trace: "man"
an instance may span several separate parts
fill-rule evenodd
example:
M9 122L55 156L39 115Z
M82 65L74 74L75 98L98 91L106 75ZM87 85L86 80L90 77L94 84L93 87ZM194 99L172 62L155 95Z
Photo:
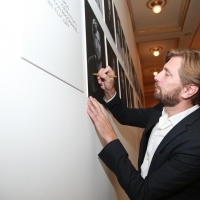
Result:
M199 106L200 102L200 51L181 49L179 50L171 50L167 52L163 69L155 78L155 96L161 103L152 108L134 109L129 109L125 107L115 92L113 81L108 75L113 73L110 67L105 68L100 70L98 74L98 81L104 91L105 95L106 104L116 119L123 124L145 128L143 135L141 139L139 157L138 163L139 167L139 171L136 170L129 159L126 151L118 139L116 134L110 123L104 108L93 98L89 98L87 111L95 126L98 133L104 140L106 145L99 155L102 160L116 175L120 184L127 194L130 199L139 200L145 199L146 200L165 200L195 200L200 199L200 110Z
M94 48L94 55L90 56L88 60L88 93L102 103L102 97L104 96L103 92L100 87L97 81L97 79L93 74L98 72L103 66L102 59L101 38L101 36L99 30L99 25L96 19L92 19L92 37Z

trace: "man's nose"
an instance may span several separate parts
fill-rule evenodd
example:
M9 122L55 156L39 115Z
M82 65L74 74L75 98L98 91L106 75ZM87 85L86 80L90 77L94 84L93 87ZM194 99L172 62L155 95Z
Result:
M155 82L159 81L160 75L161 72L158 73L158 74L154 76L154 81L157 81Z

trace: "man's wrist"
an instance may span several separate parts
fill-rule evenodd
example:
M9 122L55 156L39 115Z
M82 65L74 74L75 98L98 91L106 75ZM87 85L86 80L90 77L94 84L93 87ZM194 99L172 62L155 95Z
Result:
M117 139L118 139L116 135L112 135L114 136L111 136L105 140L105 144L107 145L109 143Z

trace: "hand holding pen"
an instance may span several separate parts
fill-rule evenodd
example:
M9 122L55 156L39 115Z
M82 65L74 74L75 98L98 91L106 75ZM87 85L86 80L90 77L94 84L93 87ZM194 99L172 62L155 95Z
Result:
M97 74L98 78L97 76L98 83L99 83L101 88L104 90L105 96L107 100L113 97L116 93L116 91L114 85L114 78L118 77L116 76L114 71L113 70L110 66L105 67L107 68L101 68Z

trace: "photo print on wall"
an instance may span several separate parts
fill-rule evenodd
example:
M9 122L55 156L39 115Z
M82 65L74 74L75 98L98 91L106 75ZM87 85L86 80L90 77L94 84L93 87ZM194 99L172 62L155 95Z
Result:
M118 79L118 69L117 62L117 58L109 42L108 41L109 40L106 40L107 42L107 50L108 64L113 70L114 71L116 76L117 76L117 78L115 78L115 87L118 94L119 92L119 88Z
M100 68L107 66L105 64L105 51L104 38L104 34L102 29L92 9L87 0L85 0L85 11L86 31L86 36L87 56L87 66L88 86L88 96L91 96L95 98L101 103L103 102L104 93L102 89L100 87L97 80L97 76L92 75L99 72Z
M125 58L125 54L126 42L123 30L121 27L121 56L123 61Z
M115 18L116 30L116 38L117 48L121 56L122 60L124 60L125 53L126 43L125 37L124 35L123 28L122 30L120 19L115 6L114 7Z
M115 41L114 25L113 14L113 7L112 0L104 0L105 16L105 21L107 26L114 41Z
M116 38L117 48L120 53L121 53L121 48L122 44L121 37L121 25L119 17L115 7L114 5L115 20L116 27L115 25L116 31Z
M126 90L126 76L122 67L119 61L118 60L119 72L120 87L120 96L124 104L127 105L127 101Z
M125 68L128 74L129 74L129 51L128 47L126 43L124 43L124 48L125 46L124 51L125 49L124 53L125 51L124 56L124 62Z

